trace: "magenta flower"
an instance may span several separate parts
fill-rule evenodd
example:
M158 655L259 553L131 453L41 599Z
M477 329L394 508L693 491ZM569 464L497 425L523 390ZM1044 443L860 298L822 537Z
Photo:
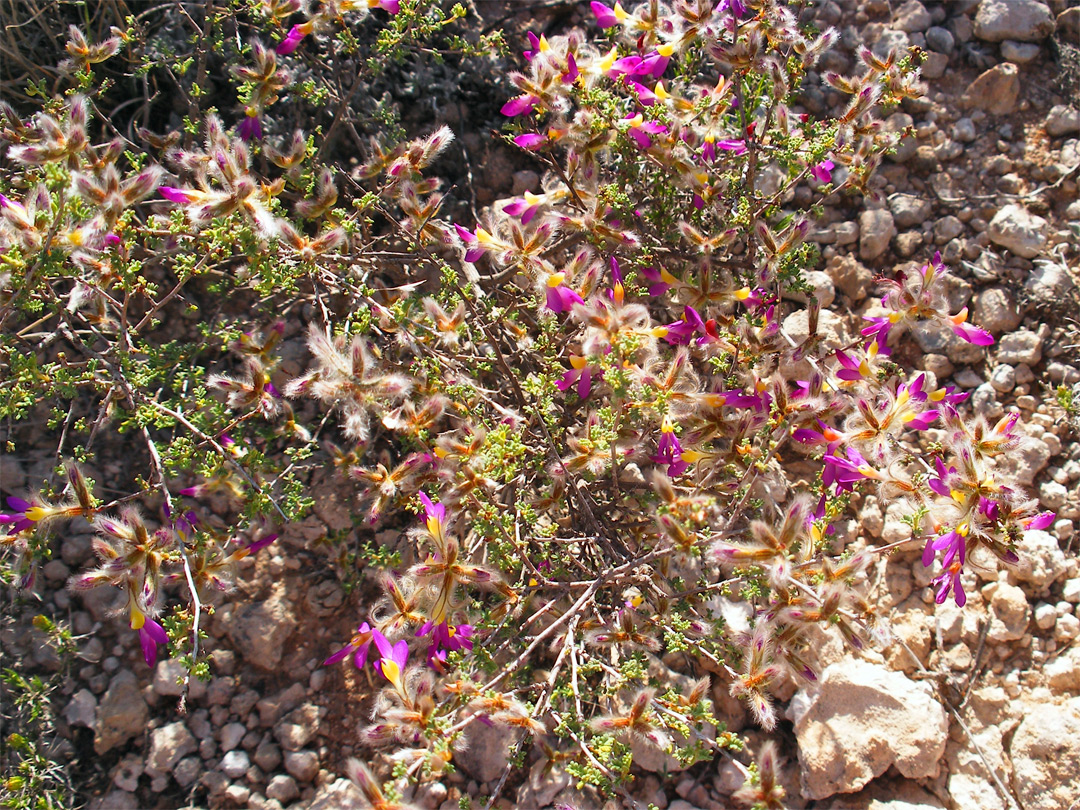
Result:
M525 33L529 41L531 50L527 50L522 53L526 61L531 61L536 54L541 50L541 39L531 30Z
M363 622L346 645L340 650L329 657L323 662L323 666L331 665L339 662L350 654L355 652L354 663L358 669L362 669L366 665L370 646L374 639L373 630L367 622Z
M192 192L182 189L166 186L160 186L158 189L165 199L177 204L189 204L195 201L195 197Z
M567 84L573 83L580 75L580 72L577 66L576 59L572 53L568 53L567 58L567 70L562 74L561 79L562 83Z
M655 463L668 465L668 475L672 477L682 474L690 465L682 458L683 452L682 446L674 432L674 424L665 416L661 430L661 438L657 448L657 453L649 458Z
M514 117L532 112L536 105L540 103L540 98L530 94L524 94L511 99L505 103L501 109L501 113L505 116L510 117Z
M565 392L576 382L578 396L583 400L589 396L594 376L602 378L603 372L599 366L589 364L586 358L575 355L570 355L569 360L571 366L556 383L559 390Z
M397 14L400 10L400 0L375 0L374 4L372 0L368 0L368 4L369 8L376 7L380 8L391 14Z
M469 624L453 625L446 621L436 624L430 621L422 625L416 636L428 635L429 631L432 635L427 657L429 666L442 672L449 653L463 649L473 650L473 642L471 638L474 633L474 628Z
M523 197L515 198L503 207L503 211L511 216L520 218L522 224L528 224L535 216L538 211L541 204L545 201L545 197L536 195L526 191Z
M513 141L516 145L524 149L532 151L540 148L547 140L544 136L537 133L525 133L515 137Z
M482 243L482 237L487 237L488 233L478 226L475 232L469 231L463 227L455 223L454 226L458 235L466 245L465 262L474 263L486 253L486 248Z
M623 76L634 76L639 75L639 71L642 63L642 57L633 55L617 59L605 73L609 78L616 79Z
M371 632L380 658L375 664L376 669L400 692L404 691L402 677L407 663L408 653L408 643L403 639L392 645L386 637L375 628Z
M289 31L284 40L280 43L276 49L277 55L286 55L290 54L296 50L302 40L314 30L314 24L310 21L305 23L294 25Z
M565 273L556 273L549 276L546 286L546 305L549 310L555 313L570 311L575 304L583 304L584 302L580 295L563 284Z
M1041 530L1050 526L1056 517L1056 513L1048 511L1038 514L1023 523L1025 530Z
M646 75L656 78L660 78L665 71L670 62L671 56L674 50L673 45L663 45L658 47L656 51L646 55L641 61L634 75Z
M986 346L993 345L995 341L992 335L987 331L966 322L968 315L968 308L964 307L958 314L949 317L953 332L964 340L975 345Z
M41 517L37 517L38 512L32 511L36 508L30 503L20 498L10 496L7 500L9 508L14 510L10 513L0 515L0 524L11 524L11 533L17 533L33 527Z
M619 3L616 3L614 9L594 0L590 5L592 11L596 18L596 22L600 28L605 29L613 27L617 25L628 16Z
M924 550L922 560L925 567L932 564L936 551L944 551L942 558L943 571L931 581L938 586L936 601L939 605L944 602L950 590L954 591L954 598L957 606L963 607L966 602L966 596L960 582L961 575L966 556L966 526L949 532L928 543Z
M258 110L252 107L248 107L245 111L245 117L238 127L238 133L241 138L246 141L256 140L261 138L263 133L262 127L258 117Z
M880 346L886 346L889 333L894 321L890 316L863 316L866 320L870 321L870 325L865 327L861 330L861 334L867 338L867 346L875 342Z
M652 136L668 132L668 128L659 122L645 121L641 114L631 116L627 116L624 120L629 123L628 133L641 149L648 149L652 144Z
M139 630L140 645L147 665L152 668L155 664L157 659L157 645L168 643L168 637L162 625L149 617L144 617L143 623Z
M666 270L662 268L645 267L641 271L641 275L651 284L648 288L648 294L653 297L661 295L673 284L677 283L677 279Z
M740 18L747 14L747 9L743 0L720 0L717 11L722 12L729 9L735 17Z
M856 449L850 447L846 449L846 458L836 455L828 455L824 456L825 467L822 478L824 486L835 485L837 494L846 491L852 491L855 483L867 478L880 479L880 475L865 459Z
M827 159L810 168L810 174L819 182L824 184L832 182L832 171L835 167L835 163Z

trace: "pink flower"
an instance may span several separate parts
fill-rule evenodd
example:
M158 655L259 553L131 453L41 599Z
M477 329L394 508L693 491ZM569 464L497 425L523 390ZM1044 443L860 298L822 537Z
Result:
M371 632L380 657L374 666L399 692L403 691L402 677L407 663L408 653L408 643L403 639L392 645L386 637L375 628Z
M682 446L674 432L674 426L669 418L665 417L662 426L661 440L658 444L657 453L649 458L655 463L668 465L668 475L673 477L682 474L690 465L682 458L683 452Z
M522 53L526 61L531 61L534 56L541 50L541 41L534 32L530 31L525 32L530 44L531 50L527 50Z
M515 117L524 114L531 113L535 107L540 101L539 97L529 94L524 94L511 99L502 106L501 112L504 116L511 117Z
M163 627L152 618L144 617L143 623L139 630L140 645L147 665L152 668L155 664L157 659L157 645L168 643L168 637Z
M1053 522L1056 516L1055 512L1046 511L1036 515L1024 523L1025 530L1041 530L1050 526Z
M645 121L640 113L636 115L628 116L623 120L629 123L628 133L634 140L641 149L647 149L653 144L650 136L664 133L668 131L667 127L659 122Z
M165 199L178 204L190 204L195 200L194 195L190 192L182 189L166 186L162 186L158 189Z
M832 183L832 170L836 167L833 161L827 159L810 168L810 173L819 183Z
M569 360L571 366L556 383L559 390L565 392L576 382L577 386L576 390L578 395L582 400L586 399L591 391L593 377L603 377L603 372L598 366L589 364L586 358L575 355L570 355Z
M258 117L258 110L252 107L248 107L245 111L245 117L238 127L238 133L243 140L248 141L255 140L261 138L263 133L262 127Z
M662 268L645 267L641 270L641 274L650 284L648 291L649 295L654 297L661 295L673 284L678 280L666 270Z
M614 9L594 0L590 5L592 11L596 18L597 23L600 28L605 29L613 27L619 24L627 15L619 3L616 3Z
M313 31L313 23L309 21L305 23L296 25L291 28L284 40L280 43L276 49L277 55L286 55L290 54L296 50L302 40Z
M400 0L368 0L368 4L369 8L379 7L391 14L397 14L400 10Z
M992 335L987 331L967 323L968 308L964 307L958 314L949 317L953 332L964 340L975 345L986 346L993 345L995 341Z
M547 140L544 136L537 133L525 133L515 137L513 141L517 146L531 151L537 149L543 145Z
M332 665L342 660L351 653L355 652L354 663L358 669L362 669L366 664L370 646L374 639L373 631L367 622L363 622L358 628L348 643L340 650L329 657L323 662L323 666Z
M555 313L569 312L575 304L583 304L584 302L580 295L563 284L565 273L555 273L548 277L546 288L546 305L549 310Z
M11 533L17 533L33 527L36 522L41 519L37 515L41 508L36 511L34 506L29 502L17 497L9 497L7 501L9 508L15 511L8 514L0 514L0 524L11 524Z
M466 245L465 261L471 263L476 262L479 258L483 256L486 250L480 243L480 234L485 233L478 227L476 232L469 231L463 227L455 223L454 226L458 235Z
M527 224L535 217L540 205L546 199L542 196L538 196L526 191L524 197L514 199L503 207L503 211L511 216L519 217L522 223Z

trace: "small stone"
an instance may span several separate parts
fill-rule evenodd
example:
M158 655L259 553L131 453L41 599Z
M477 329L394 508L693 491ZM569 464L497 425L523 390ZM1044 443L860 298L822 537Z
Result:
M228 752L237 748L247 732L247 728L241 723L234 722L226 725L221 729L220 740L221 748L223 752Z
M271 594L264 600L256 600L238 607L226 626L228 635L235 646L250 663L265 670L275 670L281 661L285 642L297 625L297 620L292 606L287 597L284 583L278 582L273 587Z
M892 214L886 209L872 209L863 211L859 216L860 234L860 258L867 260L872 260L881 256L888 248L889 243L896 231Z
M1052 660L1043 667L1043 673L1051 690L1057 694L1080 691L1080 648L1073 647Z
M1069 603L1075 604L1080 603L1080 578L1074 578L1066 579L1062 589L1062 599Z
M1067 268L1063 265L1053 261L1040 259L1035 261L1034 265L1025 282L1025 290L1036 302L1044 304L1052 304L1069 297L1075 289L1076 285Z
M250 765L248 754L242 750L233 750L225 754L221 761L220 770L231 779L238 779L243 777Z
M991 627L987 635L988 640L994 643L1011 641L1021 638L1027 630L1029 615L1029 607L1024 593L1020 588L1000 582L995 590L990 604L992 616Z
M1025 364L1029 366L1037 365L1042 356L1042 339L1038 333L1022 330L1004 335L999 342L997 354L998 362L1013 365Z
M1022 205L1010 204L1000 209L989 224L987 233L993 242L1024 258L1034 258L1042 251L1047 241L1046 231L1047 221L1041 217L1030 214Z
M297 751L301 749L318 734L319 726L319 715L318 708L313 704L308 703L294 710L274 727L274 735L285 751Z
M1026 704L1021 715L1023 719L1012 737L1009 753L1013 768L1012 785L1015 794L1024 810L1060 810L1080 803L1080 698L1074 698L1060 705L1039 702Z
M150 737L150 749L147 758L147 768L161 774L168 774L179 760L198 749L198 744L183 722L177 721L166 725L152 731Z
M1038 530L1029 530L1024 533L1023 542L1019 550L1020 561L1009 569L1015 579L1020 582L1030 584L1037 590L1041 591L1065 576L1067 568L1065 557L1056 538L1044 531Z
M159 662L154 670L153 689L158 696L175 697L182 695L184 690L183 679L186 673L184 667L178 659L166 659Z
M941 245L961 235L965 229L963 223L955 216L950 215L942 218L935 223L934 230L935 243Z
M1000 42L1008 39L1029 42L1040 41L1055 30L1055 21L1047 5L1036 0L981 0L974 22L974 35L981 40L993 42Z
M64 710L64 717L70 726L83 726L89 728L93 728L96 722L98 700L93 693L86 689L81 689L74 694Z
M240 807L246 806L251 795L251 789L245 785L235 784L230 784L224 791L225 799L230 802L235 806Z
M1036 607L1034 615L1037 627L1042 630L1052 629L1057 619L1057 610L1053 605L1046 603L1041 603Z
M1012 40L1004 40L1001 45L1001 51L1003 58L1015 64L1020 65L1027 64L1036 60L1039 56L1041 50L1039 44L1031 43L1019 42Z
M1071 42L1075 42L1080 36L1080 7L1072 7L1064 10L1059 13L1056 19L1056 30L1062 41Z
M319 771L319 759L317 753L307 750L302 751L290 751L285 753L284 758L285 769L302 784L314 780Z
M826 270L836 287L854 303L860 302L865 298L873 284L873 273L849 254L844 254L829 261L826 266Z
M136 754L129 754L123 758L114 771L112 779L114 785L124 791L133 792L137 790L139 778L144 772L144 765L141 757Z
M199 757L195 756L191 756L183 758L173 767L173 777L181 787L185 788L194 783L198 778L203 766Z
M1080 618L1071 614L1067 614L1058 618L1054 630L1054 639L1060 643L1067 643L1080 636Z
M1007 289L1000 287L991 287L981 291L975 298L973 316L974 323L995 335L1015 330L1021 324L1021 315L1013 296Z
M268 784L265 791L268 798L275 799L284 804L288 803L299 797L300 793L299 789L295 780L290 776L282 774L278 774L273 777Z
M1006 364L1003 364L996 367L991 375L990 383L996 391L1004 393L1013 390L1016 384L1016 375L1014 367Z
M488 782L499 778L507 766L509 754L518 737L514 730L501 724L489 726L477 721L468 724L463 732L462 747L456 748L453 753L454 763L469 776L480 782Z
M924 32L931 26L933 19L923 4L917 0L909 0L901 5L895 12L893 27L900 31L909 33Z
M282 756L280 748L274 743L270 741L265 741L260 743L254 754L254 762L264 771L269 772L275 770L282 761ZM316 770L317 768L317 758L316 760Z
M306 697L306 692L301 684L295 683L288 688L274 695L259 700L256 705L261 725L269 727L274 725L283 715L300 705Z
M892 213L896 227L906 229L920 225L927 220L933 209L931 202L921 196L912 194L896 193L888 198L889 209Z
M1000 116L1012 114L1016 109L1020 91L1019 71L1016 65L1007 62L998 64L984 72L971 83L964 98L969 106Z
M935 79L943 77L949 65L949 55L934 51L929 51L924 53L924 60L922 66L922 76L927 79Z
M531 170L525 169L513 173L513 186L510 194L516 196L520 196L527 191L532 192L539 191L541 179L538 173Z
M1051 510L1058 510L1065 505L1068 495L1068 490L1064 485L1054 481L1045 481L1039 487L1039 496L1040 504L1045 508Z
M146 725L149 718L149 711L135 675L127 670L121 670L110 680L108 689L99 704L95 729L94 749L100 756L132 738L140 736L146 731Z
M933 26L926 30L925 35L927 46L932 50L944 54L950 54L955 46L955 40L953 35L948 29L938 26Z

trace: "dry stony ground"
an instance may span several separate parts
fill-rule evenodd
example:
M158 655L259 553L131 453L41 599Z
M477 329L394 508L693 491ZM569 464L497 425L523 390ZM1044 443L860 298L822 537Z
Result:
M1027 533L1022 564L1001 572L990 559L967 575L968 606L936 605L917 550L882 559L870 582L895 636L892 645L854 657L834 639L822 642L823 677L814 688L782 691L787 720L779 730L790 808L921 810L935 808L1057 810L1080 806L1080 578L1074 530L1080 515L1080 443L1052 396L1055 386L1080 384L1080 338L1076 330L1080 203L1080 117L1076 105L1080 44L1078 3L999 0L932 2L828 0L816 4L816 20L842 29L842 45L826 59L826 69L847 70L855 48L867 43L880 53L915 45L927 51L928 96L895 112L884 125L915 132L878 173L879 202L833 199L813 237L823 247L823 263L812 279L823 302L822 329L838 346L855 334L861 316L874 310L873 278L941 253L953 271L953 311L965 304L999 342L987 350L931 328L907 336L898 352L933 376L972 392L971 406L990 417L1018 408L1032 442L1006 462L1059 519L1049 530ZM318 664L350 632L364 586L347 596L327 563L324 537L354 530L350 491L326 475L315 512L245 570L242 587L209 623L214 679L192 687L187 714L178 713L178 664L164 660L151 672L140 659L134 634L116 631L108 592L73 596L64 583L91 558L89 526L67 536L41 579L41 597L70 614L75 632L93 634L83 646L77 675L61 690L61 732L70 742L71 773L94 810L191 807L325 810L360 806L357 791L338 776L353 747L360 705L372 687L367 674L343 666L328 672ZM680 773L664 772L664 758L654 757L632 789L643 805L680 810L725 808L741 782L740 771L722 757ZM462 795L489 795L510 747L503 731L479 727L457 760L458 772L412 797L421 808L452 810ZM558 768L545 774L536 754L508 785L497 807L603 807L604 797L578 791ZM854 547L895 542L908 531L894 505L863 497L860 518L839 527L839 541ZM476 198L483 205L539 181L526 163L485 147L485 158L511 170L485 173ZM52 470L50 450L37 457L3 458L0 488L10 495ZM46 670L56 662L26 624L5 630L4 653L24 655ZM747 733L754 749L763 738L738 704L717 689L714 695L730 729ZM803 102L810 112L824 113L842 102L837 95L812 89ZM285 363L300 371L305 359L298 339ZM584 7L559 25L588 23ZM399 532L386 529L378 540L393 543ZM506 12L514 3L476 3Z

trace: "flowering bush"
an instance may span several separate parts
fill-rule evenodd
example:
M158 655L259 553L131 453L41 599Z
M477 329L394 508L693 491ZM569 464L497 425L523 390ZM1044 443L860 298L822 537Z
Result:
M381 55L440 36L464 12L407 0L251 3L243 18L253 39L227 52L240 106L232 114L203 109L206 49L196 49L197 75L172 72L190 109L183 132L138 131L142 149L111 134L97 107L109 96L96 68L139 39L138 21L100 42L73 28L66 90L26 115L4 104L0 234L4 376L0 412L17 425L48 403L67 475L48 489L8 500L4 523L13 584L30 589L36 565L71 518L93 523L98 567L73 577L72 588L118 588L149 665L166 645L198 676L208 671L199 619L235 581L239 561L272 543L310 508L309 471L330 464L355 485L360 529L412 522L401 563L381 571L381 596L359 608L356 633L326 653L326 663L371 668L381 684L360 742L391 750L399 778L428 779L443 773L472 723L515 728L518 754L535 738L580 781L619 790L644 747L690 762L742 744L711 713L712 685L744 699L764 729L777 723L769 690L787 679L814 680L819 634L837 632L851 647L888 641L863 575L876 556L911 544L935 572L937 600L965 601L961 575L977 547L1016 563L1025 531L1050 522L995 463L1024 440L1013 414L993 425L964 411L964 395L894 361L890 351L901 331L924 320L943 324L962 339L985 346L993 338L948 308L941 257L883 285L879 306L851 341L818 331L820 305L802 276L819 258L806 237L817 207L829 196L860 193L895 137L881 129L881 111L919 93L917 59L862 50L855 74L822 73L826 84L851 98L841 116L819 119L797 109L798 92L837 34L802 30L793 12L777 0L594 3L588 32L530 38L505 105L506 141L543 169L542 189L491 205L476 223L446 218L438 162L456 136L447 125L412 138L347 115L351 93L326 109L318 55L343 49L363 81L377 81ZM910 539L850 555L834 535L855 493L873 491L906 504ZM84 473L109 428L137 436L142 455L128 491L104 502ZM372 137L355 170L333 162L329 138L344 126ZM306 373L286 373L278 351L302 327L313 359ZM374 807L396 807L359 762L352 774ZM326 128L321 139L286 129L290 104ZM779 801L770 775L747 801ZM446 50L476 52L492 44L447 40Z

